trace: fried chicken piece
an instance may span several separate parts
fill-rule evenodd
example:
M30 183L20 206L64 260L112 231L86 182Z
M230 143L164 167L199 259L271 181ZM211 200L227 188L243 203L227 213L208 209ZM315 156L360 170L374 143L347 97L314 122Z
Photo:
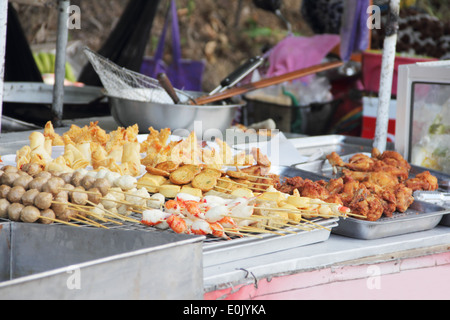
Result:
M353 171L345 169L344 168L343 173L344 177L350 177L358 181L363 182L368 182L379 185L383 187L392 187L399 183L397 177L385 172L380 171L376 172L365 172Z
M367 221L376 221L382 216L384 209L379 197L373 194L363 185L359 185L359 188L355 191L351 200L347 205L351 210L354 213L365 216ZM352 188L356 185L352 183Z
M293 191L302 187L304 183L304 179L298 176L290 178L284 178L283 181L280 181L274 186L278 191L292 195Z
M414 197L412 195L413 191L412 189L407 187L403 184L397 184L393 189L396 199L396 210L400 212L405 212L414 201Z
M345 165L344 161L341 158L336 152L329 153L326 157L332 167L344 167Z
M418 174L413 178L409 179L405 181L405 185L409 188L410 188L414 191L418 190L433 191L438 189L438 179L434 176L428 171L424 171L424 172Z
M386 164L393 166L397 168L405 168L408 172L411 168L411 165L404 159L402 155L395 151L387 150L383 152L379 158L380 160Z
M369 182L363 182L364 185L371 193L377 195L383 207L383 214L388 217L391 217L395 211L397 206L397 200L395 195L391 188L384 188L376 184Z
M331 195L329 191L322 185L311 180L307 179L305 179L303 185L299 190L301 196L306 197L317 199L324 200L330 197Z
M331 179L326 185L326 189L333 195L337 195L340 194L344 187L344 182L343 178L339 178L335 179Z

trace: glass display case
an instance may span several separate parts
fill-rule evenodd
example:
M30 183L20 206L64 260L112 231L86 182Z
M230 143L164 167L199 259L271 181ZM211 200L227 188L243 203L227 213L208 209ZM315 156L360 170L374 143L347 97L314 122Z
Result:
M396 150L402 154L412 164L440 171L446 173L450 173L450 61L440 61L436 62L418 63L410 65L403 65L399 67L397 102L395 145Z

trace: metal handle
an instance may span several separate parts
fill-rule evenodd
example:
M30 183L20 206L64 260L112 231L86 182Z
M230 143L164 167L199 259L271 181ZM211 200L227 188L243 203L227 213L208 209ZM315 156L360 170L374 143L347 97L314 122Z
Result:
M249 59L237 69L231 73L225 78L221 81L219 86L209 93L211 95L221 92L234 86L263 63L264 59L265 58L258 56Z
M159 73L157 76L158 80L160 84L168 94L175 104L178 104L180 100L177 94L176 93L174 88L169 79L165 73Z

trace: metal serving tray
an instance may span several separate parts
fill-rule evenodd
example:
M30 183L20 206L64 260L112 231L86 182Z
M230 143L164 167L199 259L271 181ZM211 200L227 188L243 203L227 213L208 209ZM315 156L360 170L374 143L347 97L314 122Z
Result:
M297 228L287 228L288 232L280 232L285 235L267 234L258 234L259 238L248 237L229 240L218 240L216 241L207 239L204 243L203 258L203 266L207 267L223 263L271 253L278 251L290 249L297 247L325 241L329 238L332 228L336 227L338 218L327 219L319 218L312 221L322 226L324 228L316 228L309 231L304 231ZM281 177L290 177L301 176L304 178L314 178L318 175L291 167L279 166L271 166L271 173L277 174ZM295 234L290 232L295 231Z
M261 238L250 238L250 237L235 239L229 241L213 242L205 242L203 252L203 266L208 267L220 264L263 255L320 242L328 240L332 229L337 226L338 217L334 219L319 219L315 222L325 228L316 228L310 231L300 231L299 229L291 228L285 229L296 233L282 232L283 236L271 234L260 234Z
M322 160L318 162L320 163L326 160L326 155L335 152L340 155L344 155L356 153L370 153L373 148L373 140L364 138L340 135L324 135L320 136L316 136L295 138L289 140L299 152L303 156L310 157L310 159L303 164L307 165L317 160ZM387 149L392 150L394 147L392 143L387 143Z
M91 227L73 227L62 225L48 225L6 222L0 222L0 299L16 300L55 299L59 300L88 299L203 299L202 243L205 237L182 235L169 232L151 231L116 229L109 230Z
M416 200L405 213L394 213L394 216L390 218L382 218L374 222L351 218L343 219L339 219L338 226L332 229L332 233L359 239L374 239L427 230L434 228L441 221L443 217L450 213L450 209L430 203ZM315 181L320 180L328 180L337 176L333 175L331 165L326 165L325 161L321 161L321 174L316 171L312 172L306 170L304 165L295 165L289 172L290 176L295 175ZM426 169L414 166L410 173L414 175ZM341 156L344 161L353 155ZM444 178L439 174L437 174L438 179Z
M442 218L449 210L433 204L416 200L408 209L405 213L396 213L391 217L383 217L376 221L368 221L352 218L340 219L337 227L332 230L333 233L353 238L368 240L383 238L409 233L428 230L432 229L438 225Z

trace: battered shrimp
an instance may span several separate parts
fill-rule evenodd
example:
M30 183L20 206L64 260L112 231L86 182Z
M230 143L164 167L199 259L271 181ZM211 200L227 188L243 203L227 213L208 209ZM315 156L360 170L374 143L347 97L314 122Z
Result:
M167 213L179 215L182 214L183 209L184 211L184 206L177 201L175 200L168 200L165 204L164 206Z
M190 200L189 201L185 201L184 204L186 209L184 212L186 213L186 217L187 216L193 220L198 219L204 219L205 217L205 212L200 206L199 202Z
M167 213L163 212L164 211L153 209L155 210L147 210L143 211L143 214L142 223L149 226L155 226L163 222L164 222L167 217Z
M221 220L222 219L227 215L229 214L229 211L227 207L225 206L217 206L210 208L205 214L205 220L206 220L211 223L214 223Z
M194 221L191 227L192 234L193 233L197 235L203 235L212 234L213 232L213 230L210 225L207 221L200 219L198 219Z
M233 218L226 216L217 222L225 228L237 228L238 226L238 225L234 220Z
M175 232L180 234L181 233L188 233L188 230L187 225L185 220L179 216L174 214L172 214L166 221L171 229Z
M212 230L212 235L219 238L224 238L228 240L231 238L225 233L224 228L220 223L216 222L214 223L210 223L210 227Z

